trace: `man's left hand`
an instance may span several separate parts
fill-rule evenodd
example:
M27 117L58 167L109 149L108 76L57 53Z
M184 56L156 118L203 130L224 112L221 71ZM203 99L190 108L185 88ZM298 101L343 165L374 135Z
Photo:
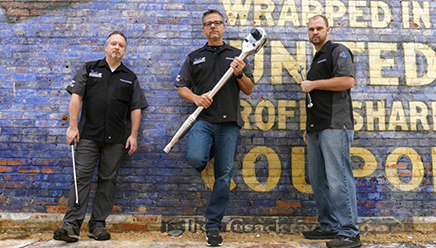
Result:
M245 65L244 61L237 57L235 57L233 61L232 61L230 65L233 69L234 71L234 75L237 76L241 74L245 66Z
M135 137L129 136L129 138L127 140L125 148L126 149L130 147L130 149L128 153L130 155L132 155L137 149L137 139Z

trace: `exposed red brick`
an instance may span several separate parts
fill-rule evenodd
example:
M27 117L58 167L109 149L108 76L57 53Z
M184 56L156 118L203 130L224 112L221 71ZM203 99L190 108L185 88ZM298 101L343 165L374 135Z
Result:
M11 167L1 166L0 169L0 173L9 172L10 172L14 169Z
M107 230L110 232L119 232L119 233L123 231L122 228L121 224L114 224L109 226L108 225Z
M41 169L42 173L46 174L50 174L55 172L55 170L51 168L49 168L45 167Z
M147 208L143 207L139 207L137 210L137 212L142 213L147 213Z
M135 215L133 218L134 221L143 222L155 222L159 220L158 216L152 215Z
M8 160L7 164L10 165L18 165L23 164L22 161L23 160L17 159L19 160L12 159L8 159Z
M113 214L117 213L121 213L121 208L117 206L113 206L112 213L115 213Z
M125 231L146 231L147 229L147 225L145 224L137 224L127 223L123 223L122 225L122 229Z
M67 206L47 206L47 213L65 213L67 210Z
M270 212L271 215L289 215L294 213L294 210L292 209L271 209Z
M297 208L301 207L301 202L297 201L290 202L282 201L277 201L277 207L280 208Z
M19 167L18 170L19 173L28 173L32 172L35 173L39 173L40 171L40 169L39 168L25 167Z

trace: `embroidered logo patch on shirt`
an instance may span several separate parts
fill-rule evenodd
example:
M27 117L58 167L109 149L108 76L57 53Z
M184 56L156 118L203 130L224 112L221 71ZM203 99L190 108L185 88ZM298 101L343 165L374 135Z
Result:
M75 85L75 80L72 80L70 84L69 83L69 87L73 88Z
M120 80L120 81L125 83L132 84L132 82L127 80L121 79Z
M204 57L200 57L202 58L195 58L193 62L193 65L195 65L206 62L206 58Z
M341 52L339 56L343 58L350 58L351 57L350 54L344 51L342 53Z
M102 78L102 73L100 73L97 71L95 71L91 70L89 74L90 77Z

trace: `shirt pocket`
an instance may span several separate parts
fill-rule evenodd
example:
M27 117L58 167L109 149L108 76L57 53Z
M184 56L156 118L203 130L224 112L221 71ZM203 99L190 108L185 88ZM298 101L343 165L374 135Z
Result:
M116 90L116 97L118 100L123 102L127 104L128 105L130 105L132 97L133 89L133 82L129 80L121 79L120 80L120 81Z
M95 97L100 98L105 97L105 96L104 92L102 95L102 90L104 89L103 85L104 83L102 78L94 77L88 77L87 83L86 86L86 92L85 94L86 98ZM104 99L99 99L102 100Z

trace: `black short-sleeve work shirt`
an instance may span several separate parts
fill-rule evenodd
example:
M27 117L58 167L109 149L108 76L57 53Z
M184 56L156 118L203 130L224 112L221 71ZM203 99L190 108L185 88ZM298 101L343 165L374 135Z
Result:
M192 90L192 92L198 95L209 92L215 86L230 67L230 63L241 54L241 50L225 44L218 49L206 45L194 51L188 55L174 83L175 87L186 87ZM197 119L209 122L214 124L228 122L236 122L241 128L244 124L241 116L240 95L240 89L236 78L233 74L224 86L218 92L214 97L212 105L208 108L203 110L197 118ZM244 74L253 81L252 69L249 64L245 61L246 65L243 70Z
M130 116L130 112L137 109L142 109L147 108L148 104L135 73L122 64L112 72L105 59L85 63L79 70L71 82L66 89L70 94L74 93L83 96L83 100L79 127L80 137L86 139L107 143L125 143L127 127L126 119Z
M350 90L340 91L334 91L314 90L310 93L313 103L313 108L306 108L307 115L306 128L307 132L321 131L325 129L342 129L345 127L349 130L353 130L354 123L351 97ZM339 77L350 76L355 78L355 68L353 62L353 56L351 52L348 48L341 44L328 41L314 56L310 69L307 75L307 80L312 80L329 79L335 77Z

